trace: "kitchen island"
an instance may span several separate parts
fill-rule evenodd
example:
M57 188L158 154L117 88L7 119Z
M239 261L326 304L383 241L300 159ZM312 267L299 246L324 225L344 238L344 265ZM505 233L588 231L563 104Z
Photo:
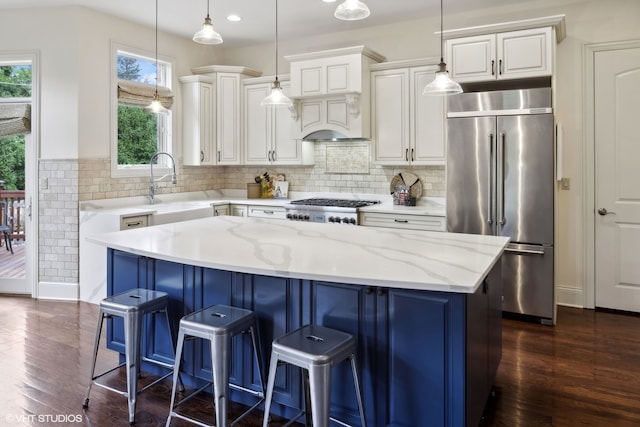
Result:
M182 315L212 304L237 305L257 312L261 341L268 360L272 339L310 322L350 332L356 336L367 420L370 426L477 426L493 382L501 353L501 255L509 239L500 237L264 220L238 217L215 217L92 236L91 241L108 246L108 294L114 294L137 286L169 292L175 324ZM357 405L347 366L338 366L332 374L332 412L357 426ZM289 366L278 373L273 411L289 417L302 405L300 373ZM240 337L234 344L231 378L235 383L258 390L259 380L248 337ZM147 356L170 362L172 355L170 344L163 338L167 326L159 319L146 328L144 348ZM186 350L184 371L191 381L210 378L209 351L196 341ZM113 323L106 337L111 348L123 352L122 326ZM253 397L238 393L230 398L251 405Z

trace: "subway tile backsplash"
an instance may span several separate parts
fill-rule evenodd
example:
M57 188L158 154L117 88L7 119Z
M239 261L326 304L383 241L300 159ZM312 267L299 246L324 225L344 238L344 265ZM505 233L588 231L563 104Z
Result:
M445 197L445 166L382 166L369 164L369 173L362 173L361 166L356 173L327 172L326 162L326 144L335 145L335 143L316 143L315 152L315 164L311 166L223 166L198 167L178 166L178 185L172 185L168 180L160 182L157 194L210 190L231 189L245 190L247 183L254 182L254 177L267 171L272 175L280 173L285 174L289 183L289 191L300 192L334 192L380 194L390 194L390 182L397 173L407 171L419 176L423 184L423 196L438 197ZM79 172L78 195L81 201L148 195L148 177L128 178L110 178L110 159L104 159L85 159L79 161Z

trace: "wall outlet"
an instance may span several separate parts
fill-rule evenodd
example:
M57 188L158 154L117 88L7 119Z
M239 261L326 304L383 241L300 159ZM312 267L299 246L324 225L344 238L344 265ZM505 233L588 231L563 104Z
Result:
M562 178L560 182L561 188L561 190L570 190L570 179L568 178Z
M40 183L40 186L39 184L40 190L47 190L48 188L48 179L47 177L43 177L39 179Z

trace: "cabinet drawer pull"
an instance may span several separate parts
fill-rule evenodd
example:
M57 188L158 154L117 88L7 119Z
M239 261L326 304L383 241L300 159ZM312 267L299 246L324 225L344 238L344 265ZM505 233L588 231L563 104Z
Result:
M405 151L405 160L408 161L409 161L409 151L407 148Z
M499 74L502 75L503 73L503 61L501 58L499 61Z
M410 222L407 220L394 219L394 222L399 223L407 224Z
M492 60L491 63L491 75L495 75L495 60Z
M126 226L129 227L134 227L139 226L143 223L140 221L136 222L126 223Z
M265 210L262 212L269 215L273 215L274 213L274 211L270 210Z

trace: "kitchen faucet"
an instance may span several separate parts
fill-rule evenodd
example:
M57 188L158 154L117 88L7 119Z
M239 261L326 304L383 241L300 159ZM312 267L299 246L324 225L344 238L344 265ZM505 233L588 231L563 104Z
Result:
M159 152L150 157L149 161L150 165L150 179L149 198L150 204L154 204L155 190L158 186L155 182L153 172L153 164L156 159L161 155L167 155L171 159L173 167L173 171L171 183L175 185L177 182L176 166L175 161L171 154L166 152ZM164 175L157 180L162 180L162 179L168 175Z

